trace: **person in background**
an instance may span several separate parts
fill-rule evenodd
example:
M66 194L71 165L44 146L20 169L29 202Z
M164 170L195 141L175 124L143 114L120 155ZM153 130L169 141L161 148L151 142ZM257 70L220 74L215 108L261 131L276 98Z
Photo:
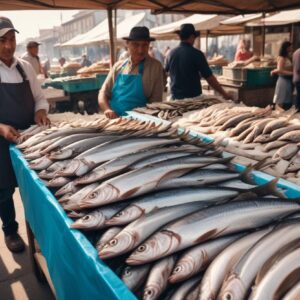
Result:
M193 24L182 24L178 33L181 41L179 46L171 50L166 60L165 70L169 73L171 81L171 95L173 100L198 97L202 94L202 89L200 80L203 76L209 84L226 99L230 99L230 97L227 93L221 86L213 74L203 53L199 50L193 47L196 38L199 37L199 32L195 30Z
M86 54L83 54L82 57L82 59L80 63L82 67L88 67L92 64L90 60L88 59Z
M271 75L278 75L278 78L276 84L274 96L273 101L274 104L279 106L286 110L292 106L292 92L293 88L292 79L293 75L292 56L293 51L291 42L285 40L281 45L279 52L279 55L277 59L277 68L271 71Z
M34 70L28 62L14 56L16 48L16 41L15 32L19 32L14 27L11 21L5 17L0 17L0 118L0 216L2 223L2 228L4 232L6 245L9 250L13 252L20 252L24 250L24 243L18 232L18 224L15 219L16 218L13 197L14 190L17 185L16 180L9 153L9 144L16 142L19 136L18 129L24 129L35 123L39 125L45 125L50 123L47 114L49 106L47 101L44 96Z
M248 40L244 40L244 39L240 41L236 51L234 60L237 61L246 61L253 57L253 53L250 50L250 41Z
M123 50L120 54L119 58L117 59L120 61L122 61L128 58L130 55L128 51L128 47L125 45Z
M37 75L42 74L44 74L43 71L40 60L39 55L38 57L39 47L40 43L39 43L35 41L29 41L27 44L27 52L22 55L21 58L29 62L32 66Z
M299 113L300 109L300 48L299 48L294 52L293 57L293 82L295 86L296 90L296 106Z
M48 72L50 71L50 62L48 58L47 58L45 62L43 63L42 68L43 66L43 71L45 78L46 78L50 77L48 76Z
M63 57L60 57L59 59L59 63L61 67L63 67L66 61L67 60Z
M104 83L99 93L98 99L100 108L104 113L106 117L111 119L126 115L126 111L129 111L137 107L143 107L149 102L161 102L162 100L164 86L163 81L163 68L160 62L155 59L151 58L148 54L150 42L156 40L150 36L149 29L144 27L133 27L128 37L124 37L130 56L124 61L119 61L113 66Z

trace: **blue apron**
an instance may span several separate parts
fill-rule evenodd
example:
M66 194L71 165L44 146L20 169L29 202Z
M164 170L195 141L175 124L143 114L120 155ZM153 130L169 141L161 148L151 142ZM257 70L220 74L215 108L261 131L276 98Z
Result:
M138 71L139 73L135 75L131 74L122 74L125 67L129 60L126 60L122 67L120 72L117 76L115 83L112 90L112 97L110 101L110 107L117 115L122 116L126 115L126 112L138 107L142 107L146 106L147 98L145 97L143 89L142 76L144 68L144 61L141 62L138 67Z

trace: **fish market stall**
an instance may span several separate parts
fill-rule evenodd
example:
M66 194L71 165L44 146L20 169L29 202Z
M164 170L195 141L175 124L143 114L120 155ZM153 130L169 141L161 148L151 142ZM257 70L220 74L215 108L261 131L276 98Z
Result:
M255 267L250 279L241 278L246 282L244 295L252 285L253 279L270 256L282 247L299 239L299 220L297 214L289 219L290 214L300 212L300 207L297 199L290 201L286 198L299 198L300 190L298 186L283 180L278 180L252 169L262 167L264 162L246 167L231 163L233 156L222 152L208 137L203 143L199 134L171 127L171 123L154 117L132 112L129 118L110 121L100 117L96 121L81 122L81 127L72 122L55 124L49 129L34 127L22 133L19 144L10 148L25 208L26 218L40 246L47 263L50 276L59 299L136 299L153 299L174 297L170 299L186 299L194 294L204 300L207 293L216 293L220 290L227 298L227 281L225 276L232 266L221 263L229 254L238 259L246 249L255 244L255 254L286 232L291 232L277 246L264 252L264 257ZM264 293L274 275L267 273L263 284L258 284L256 298ZM276 266L276 275L282 268L282 264L289 265L299 254L295 251L288 252L287 259ZM211 291L206 287L211 278L218 279L217 287ZM280 280L295 269L296 265L288 268L286 273L281 275ZM297 285L293 282L281 292L286 293ZM227 273L217 277L220 267ZM205 270L203 278L199 274Z

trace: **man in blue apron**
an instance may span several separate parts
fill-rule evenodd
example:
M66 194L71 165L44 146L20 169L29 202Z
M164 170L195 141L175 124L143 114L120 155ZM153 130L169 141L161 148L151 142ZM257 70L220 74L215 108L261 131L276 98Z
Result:
M149 29L144 27L136 27L132 28L128 37L124 37L129 54L129 58L122 61L118 61L112 68L105 81L99 93L99 104L106 117L111 118L116 118L120 116L126 115L126 112L138 107L144 107L149 102L161 102L164 88L164 72L161 63L148 55L150 42L156 40L150 36Z
M5 243L9 250L13 252L20 252L24 250L24 243L18 233L18 224L15 219L15 210L13 200L13 193L17 185L9 153L9 142L16 142L19 135L17 129L24 129L35 123L42 125L50 123L47 117L48 104L42 92L39 82L37 81L35 72L30 64L24 60L15 58L14 54L16 47L15 29L12 23L9 19L0 16L0 167L0 217L2 221L2 227L5 237Z

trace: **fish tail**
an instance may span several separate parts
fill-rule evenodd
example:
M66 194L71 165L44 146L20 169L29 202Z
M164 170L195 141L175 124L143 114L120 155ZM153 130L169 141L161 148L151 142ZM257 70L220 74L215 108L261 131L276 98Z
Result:
M256 195L261 196L265 196L270 194L278 197L282 199L286 199L287 198L283 190L282 192L277 186L277 185L279 178L276 178L263 185L261 185L249 190L250 192L254 192Z

